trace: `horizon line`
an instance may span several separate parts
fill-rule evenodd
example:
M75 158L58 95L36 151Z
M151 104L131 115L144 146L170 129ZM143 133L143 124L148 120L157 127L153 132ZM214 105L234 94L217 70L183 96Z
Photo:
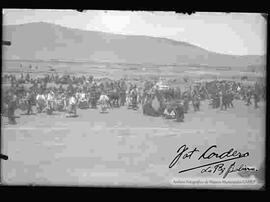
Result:
M101 31L85 29L76 28L70 27L60 24L50 22L42 21L35 21L33 22L29 22L17 24L2 24L2 26L17 26L31 24L36 24L40 23L49 24L75 30L78 30L88 32L86 31L93 32L98 32L108 34L125 36L129 36L134 37L132 36L143 37L148 37L158 39L164 39L169 40L175 42L187 44L187 45L197 47L195 48L199 48L211 53L223 55L230 56L242 57L245 56L262 56L262 57L266 56L267 53L263 54L249 54L245 55L241 54L232 54L222 53L210 50L207 49L198 45L193 44L185 41L180 41L178 40L165 37L152 36L146 35L127 34L114 33L112 32Z

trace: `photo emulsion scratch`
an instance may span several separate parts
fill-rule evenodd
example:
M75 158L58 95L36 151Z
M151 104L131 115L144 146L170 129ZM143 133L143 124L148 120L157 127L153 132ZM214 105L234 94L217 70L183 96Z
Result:
M266 20L260 13L206 13L201 12L188 15L173 12L119 11L86 10L82 13L74 10L4 9L3 15L2 62L1 137L1 185L84 186L129 187L149 187L219 189L263 189L265 182L265 152L266 76Z

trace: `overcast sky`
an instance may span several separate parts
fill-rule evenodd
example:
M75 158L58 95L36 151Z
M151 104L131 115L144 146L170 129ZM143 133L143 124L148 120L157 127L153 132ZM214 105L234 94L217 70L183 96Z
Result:
M4 25L15 24L20 24L32 22L46 22L53 23L68 27L89 30L99 31L122 34L137 35L142 35L171 38L175 40L188 42L214 52L239 55L262 55L266 53L266 22L261 14L251 13L198 13L191 15L178 14L174 12L158 12L138 11L134 12L128 11L100 11L94 10L83 12L78 12L74 10L18 10L4 9L3 22Z

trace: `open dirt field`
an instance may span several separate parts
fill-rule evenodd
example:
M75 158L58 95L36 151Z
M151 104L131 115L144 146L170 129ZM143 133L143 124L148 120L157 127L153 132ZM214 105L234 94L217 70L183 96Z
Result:
M8 155L9 159L2 162L2 175L3 183L14 184L70 185L104 185L139 186L171 186L171 180L175 177L194 177L199 176L206 177L221 178L217 173L201 174L199 169L183 173L177 173L181 169L185 169L209 162L205 160L199 161L195 158L181 160L180 164L170 169L168 166L175 156L178 148L185 144L191 148L197 147L201 151L216 143L218 152L224 152L232 148L243 153L248 151L250 155L246 158L234 160L238 164L244 163L248 166L259 168L264 161L265 130L265 107L263 101L259 103L260 108L255 110L253 106L248 107L241 101L234 101L235 107L226 111L211 108L207 101L203 101L200 112L191 111L185 115L184 123L179 123L159 117L143 116L141 109L137 111L129 110L125 107L111 110L108 114L100 114L98 110L90 109L78 110L79 118L65 118L65 114L56 112L52 115L41 114L25 116L17 109L16 114L21 118L17 118L18 125L7 125L7 118L2 118L2 153ZM227 178L234 177L237 175L232 173ZM230 161L224 164L229 165Z

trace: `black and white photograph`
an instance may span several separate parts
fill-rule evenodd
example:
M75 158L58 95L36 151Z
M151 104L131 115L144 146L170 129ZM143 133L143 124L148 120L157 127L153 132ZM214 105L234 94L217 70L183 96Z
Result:
M16 185L106 187L201 189L238 189L261 190L265 187L266 128L266 93L267 15L262 13L226 12L195 12L190 15L173 11L89 10L80 11L68 9L2 9L2 18L1 127L1 185L12 186Z

